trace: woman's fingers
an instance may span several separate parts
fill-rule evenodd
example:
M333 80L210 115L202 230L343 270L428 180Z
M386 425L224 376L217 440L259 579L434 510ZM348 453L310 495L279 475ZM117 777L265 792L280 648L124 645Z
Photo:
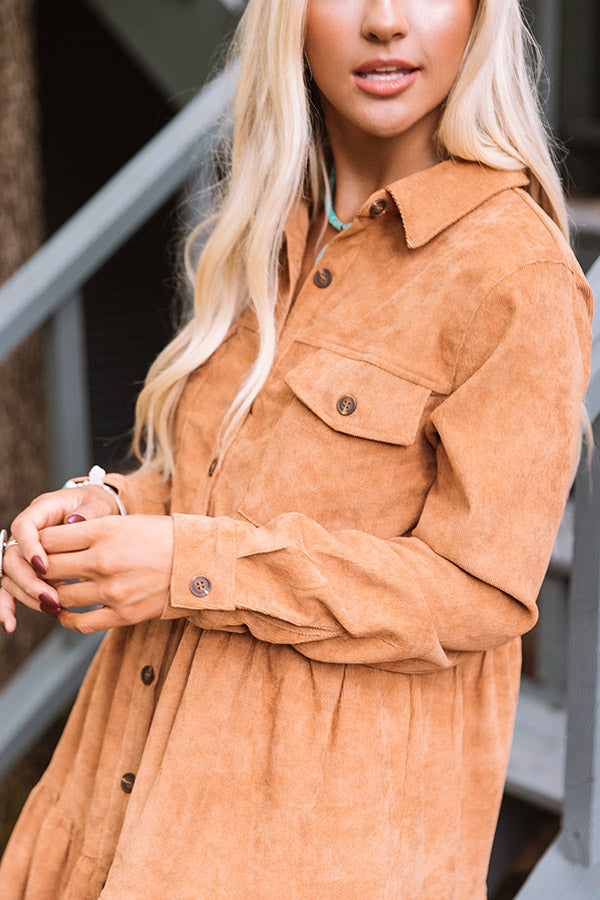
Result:
M98 533L100 526L98 522L83 522L71 524L51 526L44 529L39 538L47 558L49 554L67 554L87 550L92 544L95 537ZM57 577L51 574L47 567L47 574L51 577ZM78 577L74 575L68 577Z
M76 609L82 607L90 607L103 605L103 598L99 596L98 588L94 582L90 581L75 582L77 583L59 584L56 587L59 605L63 608L71 608Z
M92 566L92 560L89 553L85 550L50 553L48 559L48 567L45 581L52 583L75 580L85 580L94 576L95 572Z
M39 603L44 599L48 602L58 603L55 590L33 570L20 551L20 547L11 547L6 550L3 561L3 587L9 579L12 586L16 585L20 589L18 594L11 589L10 593L21 602L25 602L23 597L28 596L34 603L33 608L39 608Z
M60 623L64 628L84 634L88 634L105 630L111 628L121 626L124 624L121 618L114 611L107 607L102 608L83 613L70 612L64 609L60 614L59 619Z
M6 589L0 586L0 621L6 633L10 634L14 632L17 624L16 615L16 602Z
M45 575L47 570L47 557L39 539L40 530L50 525L62 523L68 515L75 513L79 504L76 497L70 496L75 493L75 489L65 490L44 494L37 498L13 520L11 531L14 538L18 541L20 550L24 557L39 574Z
M47 555L40 540L39 533L42 529L72 521L87 520L112 515L116 512L116 504L106 491L95 485L86 485L81 487L64 489L41 495L16 517L12 524L12 535L17 541L24 557L40 575L46 575L48 563Z
M9 577L5 575L2 580L2 589L17 601L30 608L36 611L41 611L53 615L57 615L60 610L60 605L56 597L55 590L48 587L46 591L42 591L38 597L33 597L28 594L16 583Z

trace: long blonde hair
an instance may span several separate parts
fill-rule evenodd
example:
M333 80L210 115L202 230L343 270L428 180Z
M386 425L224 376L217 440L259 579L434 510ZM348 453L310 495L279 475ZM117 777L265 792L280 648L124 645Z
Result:
M193 291L193 316L153 363L137 402L133 448L143 465L157 469L166 479L175 466L174 425L176 406L188 375L212 355L244 308L250 304L255 310L260 336L257 356L224 418L218 436L217 455L221 456L233 430L247 411L269 375L276 349L274 308L278 287L278 268L286 220L299 195L305 193L317 215L329 190L326 174L326 136L312 91L303 51L307 0L249 0L228 54L239 67L230 138L220 150L226 174L220 184L215 214L192 231L185 244L184 256ZM520 12L519 0L481 0L460 68L441 117L437 140L447 155L480 162L499 169L526 169L530 178L530 193L568 238L568 221L561 184L552 158L537 95L535 68L530 62L539 54ZM190 251L199 231L212 228L196 266L191 265Z

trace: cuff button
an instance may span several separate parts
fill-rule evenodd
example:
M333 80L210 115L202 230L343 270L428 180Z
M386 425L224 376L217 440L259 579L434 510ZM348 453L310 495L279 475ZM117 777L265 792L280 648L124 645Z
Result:
M190 589L191 593L198 597L204 597L211 591L211 582L206 576L194 576L190 582Z

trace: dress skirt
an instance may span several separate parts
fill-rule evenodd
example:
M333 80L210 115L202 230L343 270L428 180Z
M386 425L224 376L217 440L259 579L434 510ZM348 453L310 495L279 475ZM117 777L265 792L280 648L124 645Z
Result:
M487 865L502 793L520 674L520 639L466 659L459 665L431 674L403 675L361 665L321 663L308 659L288 645L272 645L245 634L202 630L182 619L142 624L109 632L95 657L49 767L24 808L0 867L0 897L12 900L288 900L485 900Z

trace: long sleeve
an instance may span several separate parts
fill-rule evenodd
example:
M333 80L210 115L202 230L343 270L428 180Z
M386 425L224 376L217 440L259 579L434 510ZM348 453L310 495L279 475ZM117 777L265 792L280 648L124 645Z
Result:
M500 645L529 630L537 620L536 603L575 470L580 444L580 407L588 380L591 339L591 293L585 282L563 263L539 262L523 266L502 279L480 303L465 334L456 359L453 390L434 410L425 426L428 439L436 449L436 479L426 497L418 523L410 534L383 539L353 528L329 531L301 512L282 513L260 527L227 516L174 515L174 559L170 596L163 618L185 615L201 628L249 631L260 640L290 644L309 658L330 662L367 664L402 672L428 671L455 664L461 656Z
M170 480L164 480L156 470L141 468L128 475L113 473L107 474L105 478L106 483L117 490L120 498L123 502L128 514L164 515L169 513L171 483Z

